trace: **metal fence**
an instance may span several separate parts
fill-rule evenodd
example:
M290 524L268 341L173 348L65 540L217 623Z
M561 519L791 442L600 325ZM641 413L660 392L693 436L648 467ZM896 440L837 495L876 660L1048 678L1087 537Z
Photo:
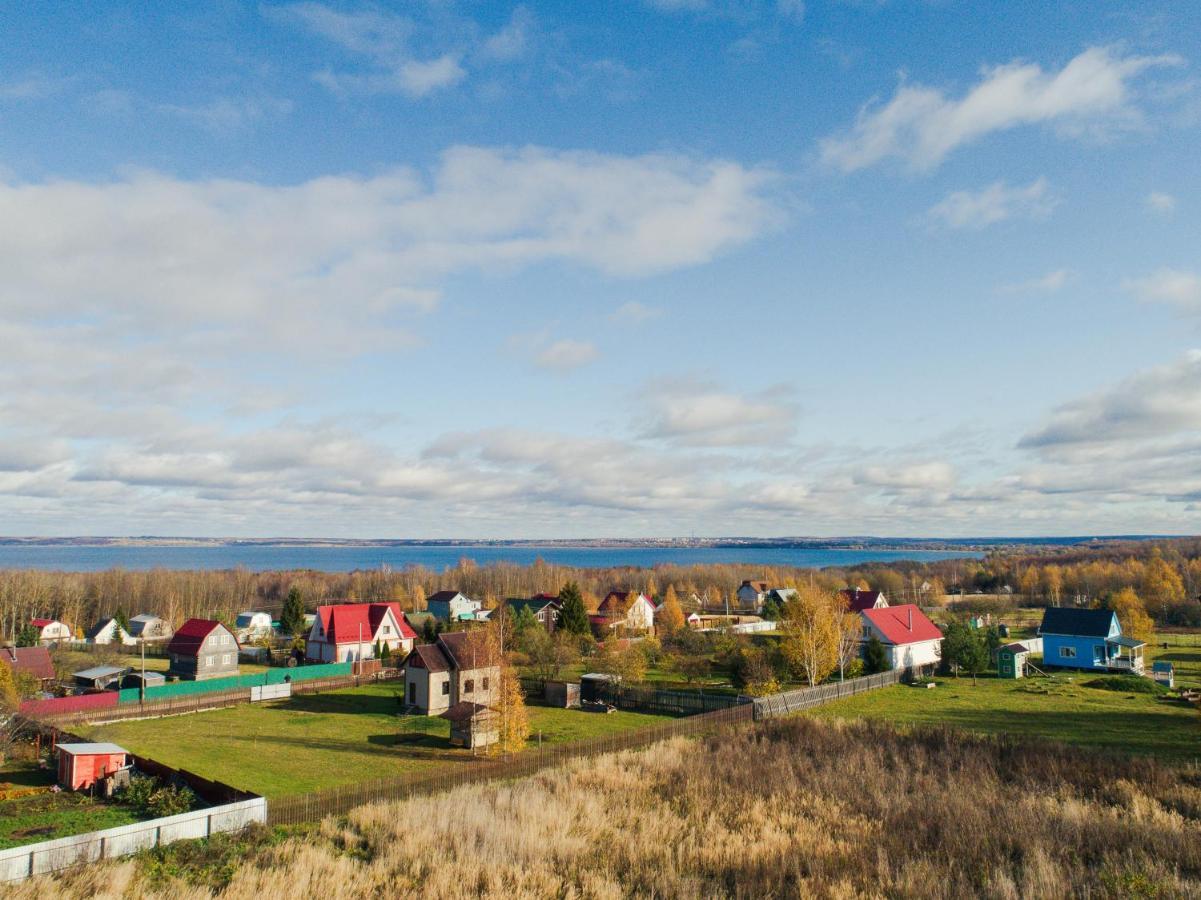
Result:
M136 719L155 718L225 708L251 702L252 696L251 688L240 688L236 690L142 703L127 703L92 711L77 712L73 710L62 716L44 714L30 717L53 723L62 727L83 723L107 723ZM401 677L396 670L386 670L375 674L295 682L291 686L292 696L356 687L381 681L397 680Z
M894 669L887 672L780 693L756 699L753 704L755 720L797 712L840 699L901 682L906 676L905 670Z
M344 814L356 807L372 803L394 801L441 792L462 785L527 776L544 769L560 766L573 759L596 756L628 749L642 748L671 737L708 733L752 721L752 706L745 704L672 721L662 725L564 744L546 745L506 756L462 761L455 765L445 764L434 771L365 781L306 794L268 801L268 824L289 825L318 821L327 816Z

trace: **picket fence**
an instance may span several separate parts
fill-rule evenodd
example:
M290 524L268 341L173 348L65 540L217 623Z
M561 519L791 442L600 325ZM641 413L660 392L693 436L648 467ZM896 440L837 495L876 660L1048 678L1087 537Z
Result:
M907 677L906 670L895 669L881 673L784 692L755 699L753 703L755 720L790 714L854 695L899 683Z

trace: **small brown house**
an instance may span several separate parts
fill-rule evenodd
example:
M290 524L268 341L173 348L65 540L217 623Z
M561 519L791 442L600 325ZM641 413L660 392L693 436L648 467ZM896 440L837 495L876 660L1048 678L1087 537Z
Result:
M472 749L488 746L499 742L499 720L496 711L487 706L469 701L460 701L439 716L450 721L450 740L452 745Z

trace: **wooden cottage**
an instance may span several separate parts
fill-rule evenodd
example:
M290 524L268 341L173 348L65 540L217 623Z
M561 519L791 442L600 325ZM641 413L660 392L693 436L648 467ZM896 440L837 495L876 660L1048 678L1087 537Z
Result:
M239 674L238 657L239 645L232 631L220 622L193 618L189 620L175 632L167 648L170 660L168 673L184 680L203 680Z
M450 721L450 741L453 746L474 749L488 746L499 742L499 717L494 708L470 701L461 701L451 706L440 716Z

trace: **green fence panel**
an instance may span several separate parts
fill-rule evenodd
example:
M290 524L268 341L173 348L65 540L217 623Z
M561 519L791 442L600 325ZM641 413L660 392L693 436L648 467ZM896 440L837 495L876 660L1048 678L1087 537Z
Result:
M263 672L202 681L179 681L147 687L144 698L148 701L161 700L248 688L268 684L280 684L289 679L293 682L350 676L353 664L345 663L321 664L291 668L271 668ZM119 703L140 702L141 690L134 688L121 690L118 699Z

